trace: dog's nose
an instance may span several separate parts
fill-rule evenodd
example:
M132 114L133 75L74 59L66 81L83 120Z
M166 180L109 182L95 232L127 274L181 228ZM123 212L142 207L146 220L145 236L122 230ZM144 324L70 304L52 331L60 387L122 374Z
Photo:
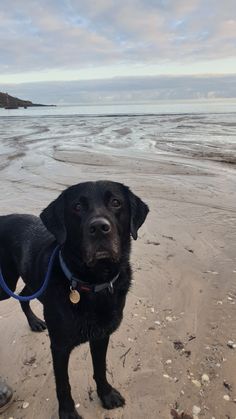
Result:
M89 224L89 234L92 236L94 236L98 234L106 235L107 234L111 231L111 226L110 222L106 219L102 217L100 217L93 219Z

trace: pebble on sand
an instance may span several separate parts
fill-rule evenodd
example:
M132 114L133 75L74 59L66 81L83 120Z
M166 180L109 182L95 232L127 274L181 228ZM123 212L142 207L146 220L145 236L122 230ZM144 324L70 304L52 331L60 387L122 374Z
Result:
M201 381L203 384L211 382L210 381L209 376L207 374L203 374L201 378Z
M173 318L169 316L167 316L166 319L168 322L172 322Z
M29 404L28 402L24 402L22 406L23 410L24 409L28 408Z
M227 346L232 349L236 349L236 343L234 341L230 340L227 342Z
M196 380L193 379L192 382L196 387L200 388L201 386L201 385L200 381Z
M224 395L223 398L225 401L229 401L230 399L229 395Z
M194 405L192 411L193 415L197 415L196 416L201 412L201 408L199 407Z

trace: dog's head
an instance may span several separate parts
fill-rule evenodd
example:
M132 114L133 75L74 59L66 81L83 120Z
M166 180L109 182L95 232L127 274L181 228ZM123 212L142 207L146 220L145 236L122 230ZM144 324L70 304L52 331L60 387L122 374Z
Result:
M130 239L130 234L136 241L138 230L144 222L149 211L148 207L141 199L131 192L127 186L116 182L108 181L98 181L81 183L70 187L66 190L42 212L40 216L45 226L55 237L58 243L69 247L74 253L77 252L78 256L82 257L84 263L89 267L99 267L100 261L109 260L118 263Z

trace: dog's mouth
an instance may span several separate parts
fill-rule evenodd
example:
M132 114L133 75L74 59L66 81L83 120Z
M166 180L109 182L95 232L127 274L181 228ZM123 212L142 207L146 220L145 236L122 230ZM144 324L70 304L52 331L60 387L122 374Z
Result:
M97 260L110 259L110 255L108 251L97 251L96 253L95 251L94 259Z
M102 262L108 263L114 263L118 262L119 258L118 252L115 252L111 250L110 251L106 250L96 250L95 252L88 254L87 253L86 262L87 266L91 268L91 267L95 267L98 264Z
M118 237L112 237L105 240L97 240L92 241L90 240L84 243L84 261L88 268L93 268L98 269L102 268L103 269L105 265L108 267L119 262L121 254L120 241Z

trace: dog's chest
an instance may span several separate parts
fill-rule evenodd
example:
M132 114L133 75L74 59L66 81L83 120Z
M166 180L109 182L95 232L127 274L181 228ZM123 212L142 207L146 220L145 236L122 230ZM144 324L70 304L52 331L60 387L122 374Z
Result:
M79 343L94 339L99 339L113 332L119 325L122 319L122 315L124 304L121 297L118 295L112 295L108 292L103 292L105 293L97 295L91 294L92 295L81 296L81 302L72 307L74 322L74 330L75 338Z

